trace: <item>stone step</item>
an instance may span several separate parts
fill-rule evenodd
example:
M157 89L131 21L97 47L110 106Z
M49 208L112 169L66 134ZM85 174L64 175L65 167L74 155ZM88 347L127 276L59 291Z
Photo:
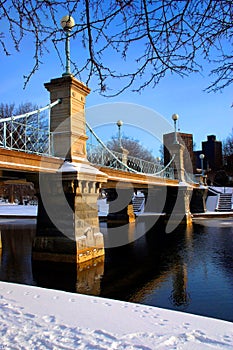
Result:
M216 211L222 211L220 212L228 211L232 211L232 194L230 193L221 193L219 196L218 207L217 205Z
M142 205L144 201L144 197L135 197L132 201L133 204L133 208L134 212L138 212L141 208Z

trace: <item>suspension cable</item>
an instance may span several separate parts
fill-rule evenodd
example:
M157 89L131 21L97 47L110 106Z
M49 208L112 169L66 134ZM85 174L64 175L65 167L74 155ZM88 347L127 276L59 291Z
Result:
M128 170L135 173L140 174L142 174L141 173L129 167L125 164L109 149L98 136L88 123L86 120L86 125L89 130L93 135L96 139L107 152L116 160ZM167 165L161 170L155 173L144 173L147 175L151 176L155 176L160 174L166 170L170 165L173 161L175 157L175 155L173 155L173 156Z
M133 169L129 167L125 164L110 150L97 135L88 123L86 120L86 126L87 126L89 130L101 145L104 149L106 149L109 154L117 161L127 169L132 172L136 173L138 172Z
M52 103L49 104L44 107L38 109L34 111L28 112L24 114L16 116L13 116L5 118L0 118L0 122L4 122L18 120L18 119L28 117L35 114L38 114L48 109L50 109L57 105L57 104L61 103L61 99L58 99Z

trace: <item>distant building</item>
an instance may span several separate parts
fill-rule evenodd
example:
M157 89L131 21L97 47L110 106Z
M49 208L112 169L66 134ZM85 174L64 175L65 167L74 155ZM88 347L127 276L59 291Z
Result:
M216 140L216 136L214 135L211 135L207 136L207 141L203 141L202 143L202 147L203 153L205 156L205 158L208 163L209 168L213 170L217 170L221 169L223 165L222 150L222 142Z
M177 141L185 146L184 153L184 167L187 172L192 173L193 173L193 169L195 168L195 160L193 152L193 136L192 134L184 133L177 132ZM175 134L173 131L172 133L166 134L163 135L164 153L164 165L168 164L172 156L169 151L170 147L174 142L175 138Z
M218 170L222 169L223 165L222 146L222 142L216 140L216 136L214 135L208 135L207 137L207 141L203 141L202 144L202 150L194 152L196 159L196 168L200 168L201 167L201 163L199 157L201 153L205 155L204 162L204 169L208 169L214 172Z

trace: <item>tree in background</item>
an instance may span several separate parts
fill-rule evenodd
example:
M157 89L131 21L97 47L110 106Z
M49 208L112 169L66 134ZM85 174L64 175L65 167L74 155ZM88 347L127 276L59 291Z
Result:
M8 104L0 103L0 144L14 149L23 150L34 151L37 149L41 154L48 146L48 119L45 113L35 114L15 120L11 120L6 122L5 123L1 122L1 119L5 118L9 118L15 116L23 115L30 112L35 111L39 109L39 107L29 102L22 103L16 108L14 103ZM4 132L4 125L5 124L6 129Z
M155 162L156 160L152 153L152 150L149 150L140 143L140 141L133 138L131 138L123 136L121 141L122 145L122 147L128 151L128 155L132 157L138 158L151 162ZM107 147L111 150L117 152L119 152L119 139L116 137L112 137L107 143Z
M220 170L218 171L217 171L214 177L214 180L213 185L216 186L222 186L224 187L228 185L229 183L229 177L226 172L225 170Z
M231 84L233 79L233 57L232 50L233 28L232 20L233 12L232 0L187 0L179 1L157 0L94 0L24 1L8 1L0 2L0 48L7 56L24 48L25 38L29 38L32 44L31 51L31 56L34 61L30 71L25 77L25 85L39 68L45 55L54 47L59 57L59 46L65 35L60 26L60 18L67 14L73 16L76 22L70 37L78 43L73 45L72 54L74 58L72 73L77 76L88 85L92 77L97 77L99 91L106 96L114 96L129 88L140 93L146 86L155 87L167 73L177 74L182 77L195 72L202 72L205 62L212 63L211 82L206 91L213 91L221 90ZM113 80L117 80L117 88L113 91Z
M231 134L229 134L229 135L223 142L223 153L224 157L230 156L233 155L233 128Z
M163 164L164 164L164 146L165 145L161 144L159 149L160 157L160 163Z
M223 141L223 145L222 149L223 149L224 168L227 172L228 175L230 176L231 186L233 185L233 128L232 131L227 138Z
M0 118L7 118L13 116L15 111L15 104L13 103L8 104L0 103Z
M29 102L24 102L26 103L22 103L17 107L16 108L15 103L0 103L0 118L6 118L23 114L30 112L39 108L37 105L33 105L33 104Z

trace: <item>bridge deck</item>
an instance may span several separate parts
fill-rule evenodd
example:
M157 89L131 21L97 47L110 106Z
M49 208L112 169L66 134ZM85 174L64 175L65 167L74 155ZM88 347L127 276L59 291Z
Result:
M62 164L64 160L57 158L53 157L49 157L28 153L12 150L5 149L1 148L0 151L0 169L5 170L19 171L28 172L35 172L33 173L42 172L55 172Z
M38 173L39 172L53 173L57 171L63 163L63 159L55 157L44 156L6 149L0 148L0 170L7 170ZM152 175L139 173L131 173L127 171L118 170L106 167L98 167L99 170L104 173L107 174L108 178L107 184L104 186L110 188L115 186L116 182L121 182L121 186L127 187L127 184L136 184L141 186L139 187L145 187L158 185L161 186L178 186L179 182L176 180L164 177L157 177ZM198 184L192 184L192 187L198 187Z
M178 186L178 180L171 179L167 178L157 177L151 175L138 173L132 173L119 170L117 170L105 167L101 167L99 170L104 173L108 175L108 179L107 184L103 185L108 188L115 187L116 182L121 182L121 185L127 187L127 184L136 184L143 188L144 187L152 186L156 185L165 186Z

